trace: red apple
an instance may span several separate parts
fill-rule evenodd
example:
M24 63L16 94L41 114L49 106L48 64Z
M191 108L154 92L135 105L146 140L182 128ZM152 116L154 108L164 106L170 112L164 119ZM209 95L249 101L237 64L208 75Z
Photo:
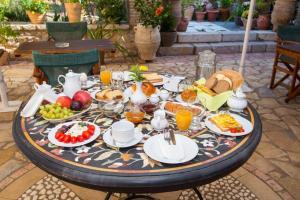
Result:
M79 91L75 93L72 100L75 101L76 101L80 102L83 106L83 108L88 108L86 107L90 106L91 102L92 102L92 98L88 92L84 91Z
M70 97L66 96L60 96L56 101L57 104L61 105L61 106L66 108L70 108L72 101L72 99Z

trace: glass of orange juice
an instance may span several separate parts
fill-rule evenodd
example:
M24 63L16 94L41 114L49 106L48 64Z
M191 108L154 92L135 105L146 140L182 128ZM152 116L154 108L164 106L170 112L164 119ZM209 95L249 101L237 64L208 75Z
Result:
M100 72L100 80L104 86L109 86L111 83L112 78L112 74L111 69L110 71L107 67L103 67L105 68Z
M180 131L184 131L188 130L191 124L193 118L193 114L192 111L191 111L187 109L180 109L180 110L176 112L176 122L177 126Z

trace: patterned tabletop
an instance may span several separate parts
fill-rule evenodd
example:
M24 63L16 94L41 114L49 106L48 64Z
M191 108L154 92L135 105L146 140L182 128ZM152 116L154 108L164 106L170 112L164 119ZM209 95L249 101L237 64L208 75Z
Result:
M55 125L47 122L37 115L31 118L23 118L18 115L15 121L14 134L15 139L21 150L28 147L32 151L37 152L45 158L55 162L55 159L61 165L71 166L73 169L84 170L88 172L113 175L124 175L129 176L144 175L157 175L165 173L176 173L185 170L196 169L203 166L207 166L212 163L232 154L237 151L244 148L246 143L253 138L253 134L257 134L259 139L261 135L261 122L254 109L251 105L242 113L238 114L250 120L254 126L259 126L259 129L254 129L253 133L246 136L236 137L231 137L218 135L206 129L197 132L189 131L186 135L194 140L197 144L199 148L198 155L192 160L183 164L174 165L164 164L151 159L143 152L143 143L151 136L158 134L151 126L150 123L152 116L146 115L144 121L136 126L145 134L143 140L138 144L130 148L118 149L111 148L105 144L102 138L102 134L116 121L124 118L124 115L114 118L105 117L94 101L92 109L88 112L74 120L79 120L92 122L98 125L101 130L101 135L94 141L86 145L74 148L64 148L56 146L50 143L47 136L49 132ZM176 129L176 123L174 117L168 115L168 119L171 129ZM257 144L254 147L247 156L249 157L254 150ZM222 110L228 110L225 106ZM20 136L24 137L22 142ZM31 155L25 154L30 158Z

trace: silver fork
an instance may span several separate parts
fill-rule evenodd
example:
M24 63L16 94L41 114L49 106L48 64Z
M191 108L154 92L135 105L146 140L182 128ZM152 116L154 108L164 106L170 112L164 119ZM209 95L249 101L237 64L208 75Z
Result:
M170 146L171 144L171 139L170 132L165 130L163 132L164 136L164 140L169 143Z

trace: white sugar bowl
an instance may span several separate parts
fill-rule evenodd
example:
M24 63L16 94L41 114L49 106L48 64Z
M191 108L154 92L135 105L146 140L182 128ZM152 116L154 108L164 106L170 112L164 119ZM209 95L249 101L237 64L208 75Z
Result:
M149 99L150 102L154 104L157 104L160 100L158 95L154 94L152 94Z
M244 94L241 88L239 88L227 101L227 105L229 106L230 110L237 112L241 112L246 108L248 104L245 93Z

